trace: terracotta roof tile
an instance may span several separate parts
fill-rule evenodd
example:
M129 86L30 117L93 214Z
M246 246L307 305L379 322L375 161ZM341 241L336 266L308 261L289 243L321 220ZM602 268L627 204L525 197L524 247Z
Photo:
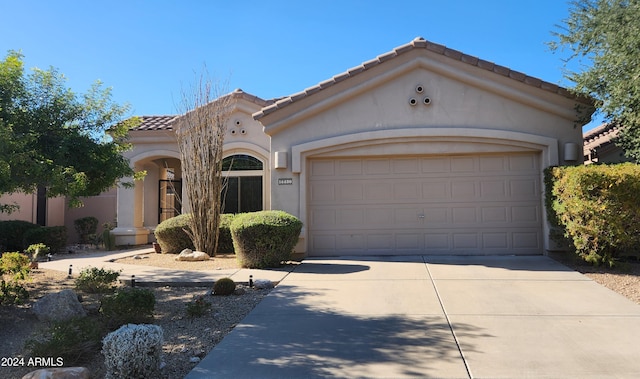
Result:
M570 98L574 98L588 103L592 100L581 97L577 97L566 89L552 83L546 82L540 79L528 76L526 74L512 70L506 67L468 55L456 50L447 48L446 46L434 43L419 37L409 43L398 47L389 52L382 54L375 58L350 69L303 91L271 103L258 112L254 113L254 118L258 119L303 98L307 97L348 78L355 76L369 69L415 49L422 48L442 55L455 60L510 78L534 87Z
M172 130L172 123L180 116L174 115L165 115L161 116L140 116L141 120L141 124L130 130L137 131L147 131L168 130ZM237 89L232 92L221 97L231 96L236 99L243 99L254 103L260 106L265 107L274 103L274 100L265 100L254 95L247 93L240 89ZM288 96L285 100L289 99Z
M606 144L611 143L613 139L617 136L620 130L620 125L613 123L604 123L593 129L584 133L583 136L583 145L585 150L590 150Z
M493 71L494 67L496 66L495 63L488 61L480 59L477 64L478 67L489 71Z
M145 131L168 130L172 130L172 122L178 117L174 115L165 115L163 116L141 116L141 123L137 127L130 129L136 131Z
M474 66L477 66L478 61L479 63L479 58L465 54L462 54L461 58L459 59L463 62Z

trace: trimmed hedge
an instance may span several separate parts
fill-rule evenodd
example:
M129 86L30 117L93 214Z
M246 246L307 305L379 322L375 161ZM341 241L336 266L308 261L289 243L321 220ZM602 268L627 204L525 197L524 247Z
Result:
M216 253L223 254L234 254L234 248L233 239L231 233L231 225L235 218L236 214L221 214L219 229L218 249Z
M24 236L27 231L36 228L40 228L40 226L26 221L16 220L9 221L0 221L0 252L5 251L21 251L28 245L24 245Z
M570 241L575 252L585 260L594 264L607 264L612 266L620 256L638 256L640 245L640 165L625 163L613 165L593 165L569 167L556 167L548 169L546 173L547 185L547 207L549 221L564 229L564 235Z
M302 223L299 219L283 211L261 211L257 212L247 213L237 215L231 225L231 230L237 259L242 266L248 268L258 268L279 267L283 261L290 260L293 249L298 241Z
M60 252L67 244L67 232L65 226L52 226L48 227L44 226L31 229L25 232L23 242L25 246L41 243L49 247L52 253Z
M194 249L193 243L186 231L190 231L189 222L190 214L182 214L166 220L160 223L156 228L154 234L161 247L162 253L171 253L176 254L187 248Z
M193 243L189 236L184 230L190 230L188 222L192 214L183 214L164 221L157 226L154 233L157 240L161 247L163 253L171 253L175 254L180 253L184 248L194 249ZM232 214L221 214L219 229L219 237L217 253L226 254L234 254L234 249L233 242L230 230L230 226L235 216Z

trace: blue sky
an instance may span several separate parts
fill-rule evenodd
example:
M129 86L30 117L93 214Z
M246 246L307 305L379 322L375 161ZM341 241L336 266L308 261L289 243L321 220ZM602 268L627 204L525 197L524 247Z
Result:
M134 115L160 115L177 113L182 89L189 87L205 65L211 77L227 83L229 91L237 88L266 99L288 95L304 89L421 36L429 40L562 86L571 85L563 77L563 55L551 53L545 43L553 40L552 32L568 16L569 6L565 0L450 0L446 1L310 0L233 1L203 0L95 0L89 1L51 0L0 0L0 52L4 58L8 50L21 50L25 57L26 68L56 66L68 79L68 84L74 91L83 93L97 78L113 88L114 101L131 104ZM589 125L587 129L597 125L599 120Z

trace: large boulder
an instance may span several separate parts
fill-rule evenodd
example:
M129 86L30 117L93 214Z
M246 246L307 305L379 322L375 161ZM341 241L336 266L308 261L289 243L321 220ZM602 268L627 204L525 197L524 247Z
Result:
M209 260L210 257L205 253L200 251L193 251L190 249L185 249L176 257L176 261L205 261Z
M84 367L68 367L66 368L60 367L54 368L39 369L31 372L23 376L22 379L90 379L90 373L88 369Z
M76 293L72 289L67 289L59 292L46 295L33 304L32 310L39 320L44 321L65 321L74 318L86 316L86 312L79 301Z

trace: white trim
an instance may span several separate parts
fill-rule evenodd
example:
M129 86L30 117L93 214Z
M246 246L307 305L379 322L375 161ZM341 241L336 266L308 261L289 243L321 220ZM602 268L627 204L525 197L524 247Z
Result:
M543 151L543 167L558 165L559 160L558 151L558 139L518 132L492 129L460 128L405 128L363 132L350 134L318 140L292 146L292 173L301 173L307 156L320 150L331 151L345 149L356 146L368 145L387 144L394 140L409 139L414 142L417 138L431 138L442 137L451 142L473 139L474 142L518 146L531 145L536 146Z
M147 158L156 157L166 157L175 158L180 160L182 155L177 151L165 149L158 149L156 150L152 150L143 152L129 158L131 164L135 164Z

